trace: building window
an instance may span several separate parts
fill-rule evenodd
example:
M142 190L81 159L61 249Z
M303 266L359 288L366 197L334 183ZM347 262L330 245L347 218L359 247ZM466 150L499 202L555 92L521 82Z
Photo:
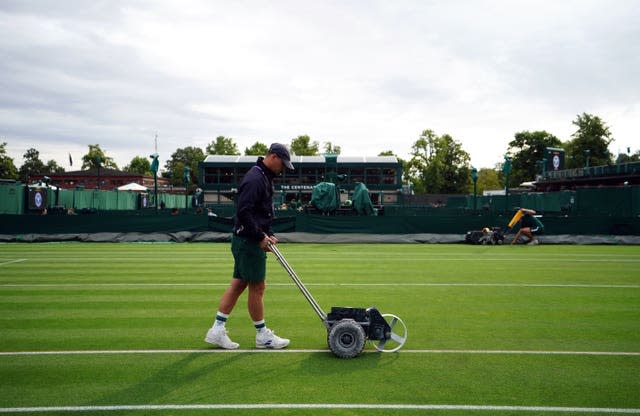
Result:
M360 168L353 168L351 169L350 170L350 174L349 181L353 183L358 182L364 182L364 169Z
M377 168L367 168L366 171L366 184L371 185L377 185L381 183L381 179L380 177L381 173L381 169Z
M220 168L219 173L219 183L233 183L235 175L234 174L234 169L232 168Z

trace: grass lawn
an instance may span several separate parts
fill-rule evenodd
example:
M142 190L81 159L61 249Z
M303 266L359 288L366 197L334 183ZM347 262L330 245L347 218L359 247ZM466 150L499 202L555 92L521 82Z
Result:
M492 246L393 244L281 244L279 248L324 310L334 306L377 307L381 312L399 315L409 328L408 342L398 353L380 354L369 344L362 355L352 360L339 360L327 350L325 328L274 257L269 255L265 301L267 325L292 341L287 351L259 353L253 348L255 333L246 309L246 294L242 297L227 325L233 340L240 343L240 351L220 352L202 341L214 317L219 298L228 283L233 265L228 243L161 244L59 243L54 244L0 244L0 413L42 414L161 415L247 414L254 415L344 415L583 414L640 413L640 246Z

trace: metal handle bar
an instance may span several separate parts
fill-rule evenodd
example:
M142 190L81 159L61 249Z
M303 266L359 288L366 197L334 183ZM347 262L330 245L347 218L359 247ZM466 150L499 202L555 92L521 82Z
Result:
M279 262L287 272L290 276L293 281L300 290L312 307L321 320L326 324L327 315L304 285L295 272L288 263L284 257L275 244L269 243L267 245L270 251L273 252Z

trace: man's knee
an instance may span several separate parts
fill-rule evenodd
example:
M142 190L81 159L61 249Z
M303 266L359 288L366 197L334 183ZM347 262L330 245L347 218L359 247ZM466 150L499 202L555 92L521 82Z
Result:
M230 291L238 296L243 293L247 286L247 283L240 279L239 279L233 278L231 284L229 287Z
M265 289L266 286L264 281L259 281L261 282L250 282L249 285L249 289L250 293L254 294L261 295L264 293Z

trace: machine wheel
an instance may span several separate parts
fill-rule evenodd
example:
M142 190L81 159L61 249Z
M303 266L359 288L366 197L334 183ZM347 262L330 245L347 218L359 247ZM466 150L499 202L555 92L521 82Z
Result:
M338 357L347 359L356 357L358 355L363 351L365 343L366 335L363 328L353 320L349 319L344 319L334 324L330 329L328 335L328 344L332 352Z
M406 343L408 334L407 328L405 324L398 316L391 314L382 314L382 316L389 325L391 329L391 333L389 335L389 339L380 341L373 346L380 352L396 352Z

